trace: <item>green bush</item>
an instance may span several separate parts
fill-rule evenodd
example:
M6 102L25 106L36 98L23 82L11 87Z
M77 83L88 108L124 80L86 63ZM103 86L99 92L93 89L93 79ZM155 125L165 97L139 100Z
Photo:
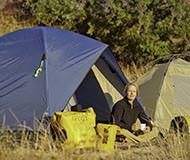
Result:
M32 15L37 19L39 25L55 26L63 29L67 29L81 33L106 43L110 45L117 59L124 64L130 64L134 63L138 66L144 65L148 62L158 58L162 58L168 55L185 53L189 54L190 50L189 40L190 36L190 28L188 24L190 20L190 1L186 0L111 0L79 0L81 1L73 0L26 0L26 4L31 10Z

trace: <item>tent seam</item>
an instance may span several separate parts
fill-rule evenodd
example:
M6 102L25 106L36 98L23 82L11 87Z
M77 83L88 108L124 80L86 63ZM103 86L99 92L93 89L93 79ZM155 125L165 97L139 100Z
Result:
M46 108L47 106L46 110L48 111L48 116L50 112L50 111L49 108L50 110L49 105L49 99L48 84L48 68L47 70L48 66L47 62L48 60L48 56L46 52L46 47L47 49L45 42L45 37L44 39L45 35L44 32L44 28L41 28L41 31L43 43L43 47L46 55L45 66L45 82L46 90L45 88L46 92L47 103L46 106L47 104Z

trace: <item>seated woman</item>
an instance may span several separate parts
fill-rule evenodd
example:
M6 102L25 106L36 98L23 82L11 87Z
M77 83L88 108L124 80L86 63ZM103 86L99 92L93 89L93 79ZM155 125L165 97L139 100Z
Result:
M125 96L122 100L118 101L113 107L112 112L112 122L120 127L128 130L133 133L134 131L134 129L133 129L136 124L137 119L139 119L141 123L145 123L146 125L146 126L143 131L145 133L150 132L152 129L152 125L150 120L144 110L142 106L137 102L136 97L137 95L138 97L138 87L133 83L128 83L125 88L124 90Z

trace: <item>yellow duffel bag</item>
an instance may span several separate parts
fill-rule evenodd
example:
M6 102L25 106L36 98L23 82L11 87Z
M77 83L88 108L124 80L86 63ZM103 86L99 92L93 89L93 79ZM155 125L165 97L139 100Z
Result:
M117 130L118 130L121 128L116 125L112 124L108 124L98 123L96 129L98 136L97 143L97 147L99 150L111 152L115 150L115 145Z
M65 149L84 148L95 148L96 146L96 133L95 129L96 121L96 116L94 111L93 108L88 108L86 111L82 112L72 112L74 111L68 112L56 112L52 117L50 120L50 125L51 123L52 128L58 132L60 132L64 131L66 135L66 139L64 143L64 147Z
M190 133L190 116L188 115L184 116L185 119L188 127L188 133Z

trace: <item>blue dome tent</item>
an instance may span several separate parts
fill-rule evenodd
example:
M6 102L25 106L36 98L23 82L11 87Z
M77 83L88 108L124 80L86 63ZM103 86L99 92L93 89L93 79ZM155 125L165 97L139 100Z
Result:
M93 107L97 117L97 121L109 121L111 109L111 107L115 101L122 97L122 92L124 87L128 81L121 71L108 45L97 41L88 37L72 32L51 27L33 27L12 32L0 37L0 120L0 124L12 127L17 127L21 124L32 127L33 125L34 119L41 119L42 115L47 111L50 117L54 112L63 110L66 105L74 93L79 104L86 107L91 106ZM111 90L105 88L106 84L111 87Z

